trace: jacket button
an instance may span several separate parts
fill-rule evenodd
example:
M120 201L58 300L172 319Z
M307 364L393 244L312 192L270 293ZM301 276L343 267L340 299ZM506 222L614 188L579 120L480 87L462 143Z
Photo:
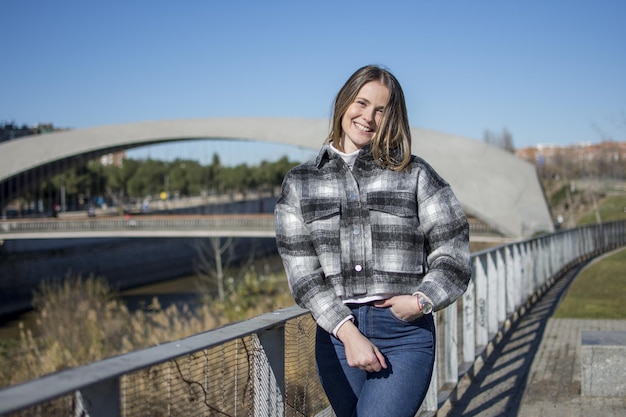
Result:
M354 236L355 235L359 235L360 234L360 230L359 228L355 228L353 231Z
M360 272L362 270L362 266L357 264L354 268L356 270L354 271Z

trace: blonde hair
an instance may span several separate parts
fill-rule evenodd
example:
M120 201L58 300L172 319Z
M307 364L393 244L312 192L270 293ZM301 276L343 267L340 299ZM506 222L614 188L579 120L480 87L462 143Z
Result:
M352 104L361 88L370 81L379 81L389 89L390 95L389 101L384 110L382 118L378 128L372 140L372 151L375 162L384 167L397 171L402 171L411 161L411 137L404 94L399 82L390 71L375 65L368 65L359 69L350 77L339 91L334 102L330 131L325 143L331 143L340 150L340 142L343 132L341 125L342 119L348 108Z

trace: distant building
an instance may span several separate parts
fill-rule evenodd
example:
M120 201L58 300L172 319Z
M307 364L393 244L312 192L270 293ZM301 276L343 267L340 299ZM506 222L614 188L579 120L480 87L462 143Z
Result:
M515 152L517 156L530 162L535 163L543 159L543 162L552 162L556 159L561 158L566 158L570 160L592 160L600 158L607 158L614 161L622 160L626 160L626 142L607 141L595 144L589 143L583 143L572 145L539 144L534 146L519 149Z
M123 164L123 160L126 156L126 151L119 151L121 152L109 153L111 154L102 155L99 159L101 164L105 166L112 166L121 167Z
M595 175L617 174L618 177L624 174L624 169L626 166L626 142L605 141L600 143L583 143L563 146L548 144L542 144L531 147L519 149L515 152L518 157L534 164L539 168L554 166L563 166L567 165L570 170L574 170L583 173Z

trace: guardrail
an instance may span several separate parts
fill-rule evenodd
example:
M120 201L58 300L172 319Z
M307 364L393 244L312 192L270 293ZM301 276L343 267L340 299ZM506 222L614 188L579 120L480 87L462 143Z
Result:
M188 237L203 236L274 237L274 216L270 214L259 214L249 215L241 214L239 215L207 215L189 216L173 215L151 216L136 216L125 218L102 219L94 218L60 219L29 221L6 221L0 222L0 239L66 238L126 236L143 237L157 237L161 236L178 237Z
M313 350L315 325L307 312L295 306L184 339L100 361L74 369L67 370L0 390L0 414L38 416L72 415L107 416L241 415L270 416L332 415L315 375ZM507 332L511 321L517 320L534 301L569 269L604 252L626 245L626 220L572 229L498 247L473 254L473 278L468 290L460 300L437 314L438 358L430 389L419 416L432 416L454 394L460 377L472 372L479 359L487 356L498 337Z
M0 221L0 239L27 239L99 237L117 237L121 236L134 237L223 237L227 236L240 237L273 237L275 233L274 216L270 214L238 214L234 215L164 215L156 216L142 215L125 218L121 217L109 218L88 218L21 220L8 220ZM480 222L470 222L470 231L471 235L498 236L497 232L492 228Z

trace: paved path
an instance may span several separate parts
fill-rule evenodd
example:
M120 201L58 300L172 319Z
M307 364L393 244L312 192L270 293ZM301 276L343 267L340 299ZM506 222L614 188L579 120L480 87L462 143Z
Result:
M517 416L522 417L622 417L626 416L626 398L607 398L581 397L581 330L597 330L626 331L626 320L549 319L537 354L531 367L527 386L522 398L520 410Z
M555 319L551 317L565 291L582 267L569 272L558 281L513 325L511 329L495 347L493 352L472 380L459 385L459 398L448 412L440 412L437 416L458 417L478 416L483 417L505 416L518 417L626 417L626 398L597 398L581 397L580 330L626 330L626 320L601 320Z

